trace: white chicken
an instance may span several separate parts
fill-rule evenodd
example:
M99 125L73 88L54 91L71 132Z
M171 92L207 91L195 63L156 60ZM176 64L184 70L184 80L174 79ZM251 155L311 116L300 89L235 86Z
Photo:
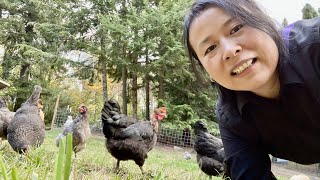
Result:
M55 139L57 148L59 145L60 139L66 136L68 132L72 132L73 122L72 116L69 115L67 118L66 122L64 124L63 128L63 132L58 134L56 138Z

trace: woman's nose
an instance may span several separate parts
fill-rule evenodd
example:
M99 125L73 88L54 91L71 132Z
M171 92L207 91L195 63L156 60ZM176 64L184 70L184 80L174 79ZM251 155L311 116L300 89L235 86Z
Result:
M223 60L228 60L233 58L242 50L241 46L237 44L237 43L231 40L223 40L223 42L221 42L221 43L223 47Z

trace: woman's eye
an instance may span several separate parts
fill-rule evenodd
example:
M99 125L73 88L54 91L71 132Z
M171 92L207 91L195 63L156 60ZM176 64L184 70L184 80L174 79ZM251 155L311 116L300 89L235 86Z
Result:
M235 33L240 30L243 26L244 25L240 24L236 26L231 30L230 35L231 35Z
M210 48L209 46L207 50L206 50L204 55L206 55L212 51L216 48L216 45L211 45Z

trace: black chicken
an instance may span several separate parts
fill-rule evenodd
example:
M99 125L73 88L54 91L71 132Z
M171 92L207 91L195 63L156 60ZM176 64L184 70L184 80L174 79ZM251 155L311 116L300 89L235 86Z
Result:
M8 136L7 134L8 141L12 148L20 153L26 152L30 147L35 146L39 146L43 143L45 136L45 124L41 119L37 105L40 94L42 90L41 86L35 84L33 92L27 101L23 103L19 109L16 112L13 118L8 127Z
M207 129L205 124L201 121L197 121L194 125L194 131L196 136L195 141L194 148L197 153L197 162L201 170L205 173L210 176L210 180L212 175L213 176L218 176L221 174L226 173L226 167L224 161L225 157L223 145L221 139L215 137L209 133L208 134L208 129Z
M157 136L153 124L149 121L138 121L125 115L120 113L120 107L117 101L112 99L105 102L102 111L102 120L103 132L106 138L106 147L108 151L111 155L117 159L116 167L115 168L115 172L118 172L119 168L120 161L130 160L134 160L136 164L141 168L142 174L145 174L142 167L147 157L147 153L153 148L156 142Z

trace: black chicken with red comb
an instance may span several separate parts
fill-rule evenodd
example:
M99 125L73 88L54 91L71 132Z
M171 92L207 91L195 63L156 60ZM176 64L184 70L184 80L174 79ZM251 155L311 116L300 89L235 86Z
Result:
M136 164L140 167L143 174L144 172L142 166L143 166L146 158L148 157L147 154L154 146L156 142L157 136L153 124L149 121L139 121L136 119L129 117L125 115L120 113L120 107L117 101L112 99L105 102L102 111L102 118L103 132L106 138L106 147L108 151L111 155L117 159L117 163L115 169L116 172L118 172L120 161L130 160L134 160Z

